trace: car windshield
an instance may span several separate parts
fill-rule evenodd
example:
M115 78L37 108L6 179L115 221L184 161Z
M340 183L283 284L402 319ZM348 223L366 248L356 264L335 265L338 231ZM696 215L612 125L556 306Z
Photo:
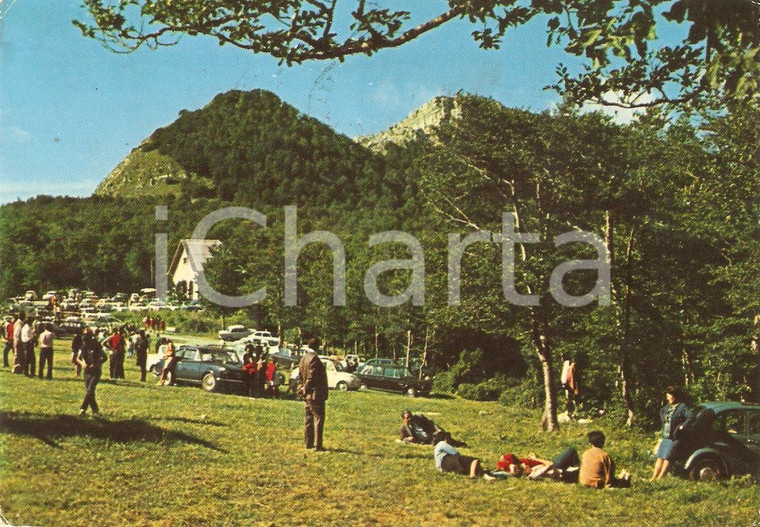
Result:
M335 366L335 370L339 372L343 372L344 370L343 366L342 365L339 361L331 361L334 365Z
M201 360L207 362L223 363L234 362L241 362L238 355L235 351L207 350L201 350Z

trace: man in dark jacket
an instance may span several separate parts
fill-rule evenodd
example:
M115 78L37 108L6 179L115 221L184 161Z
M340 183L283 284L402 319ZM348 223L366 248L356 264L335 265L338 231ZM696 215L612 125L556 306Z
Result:
M328 397L328 387L326 371L324 366L318 355L319 339L314 338L309 341L308 350L299 361L299 382L298 393L303 399L305 403L304 441L307 449L323 450L323 433L325 414L325 403Z
M413 414L408 410L404 410L402 414L403 425L400 430L400 440L406 442L424 444L432 444L433 440L433 436L436 431L440 430L433 421L421 414Z

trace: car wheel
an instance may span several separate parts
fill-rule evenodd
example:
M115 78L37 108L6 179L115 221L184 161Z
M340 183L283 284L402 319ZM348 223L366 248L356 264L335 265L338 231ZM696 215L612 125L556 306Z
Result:
M367 391L369 388L367 384L363 383L362 383L359 388L360 391Z
M160 371L157 364L153 364L149 369L150 372L157 376L161 375L160 374Z
M416 397L417 395L417 389L414 387L410 387L406 390L406 394L411 397Z
M212 373L206 373L202 378L202 384L201 382L202 387L205 391L212 392L216 390L217 386L217 381L215 377Z
M346 382L342 381L341 381L337 383L336 388L341 391L346 391L348 390L348 386Z
M722 465L717 459L710 457L699 459L689 472L690 479L697 481L711 481L720 478L724 475Z

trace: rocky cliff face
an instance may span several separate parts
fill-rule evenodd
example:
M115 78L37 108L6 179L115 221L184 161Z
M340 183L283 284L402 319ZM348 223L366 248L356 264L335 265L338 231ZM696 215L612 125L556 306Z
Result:
M141 195L161 195L178 193L180 181L188 177L184 169L172 158L161 154L156 150L145 151L142 145L130 153L99 185L95 191L94 195L116 195L126 197Z
M461 118L461 107L454 97L438 96L411 113L405 119L389 128L385 131L378 134L357 137L356 141L360 144L377 152L384 152L387 144L392 143L402 145L414 139L420 133L429 136L435 136L435 131L443 124L448 124Z

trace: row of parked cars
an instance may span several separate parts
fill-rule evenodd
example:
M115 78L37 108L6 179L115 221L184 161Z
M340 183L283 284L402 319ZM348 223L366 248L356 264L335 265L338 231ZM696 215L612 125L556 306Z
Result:
M240 343L232 346L204 346L184 345L179 347L176 352L178 360L173 381L177 383L195 384L208 391L241 392L245 377L242 368L242 358L245 344ZM347 372L340 361L327 356L320 356L326 370L329 387L340 391L376 389L398 392L411 396L428 395L432 388L432 381L428 378L421 379L412 375L408 368L385 359L371 359L354 373ZM276 350L269 354L277 364L280 372L289 372L288 386L295 391L298 375L298 363L304 352L304 349L280 348L269 348ZM157 376L163 368L163 359L157 358L148 364L150 370ZM280 384L285 384L285 375L281 373Z

